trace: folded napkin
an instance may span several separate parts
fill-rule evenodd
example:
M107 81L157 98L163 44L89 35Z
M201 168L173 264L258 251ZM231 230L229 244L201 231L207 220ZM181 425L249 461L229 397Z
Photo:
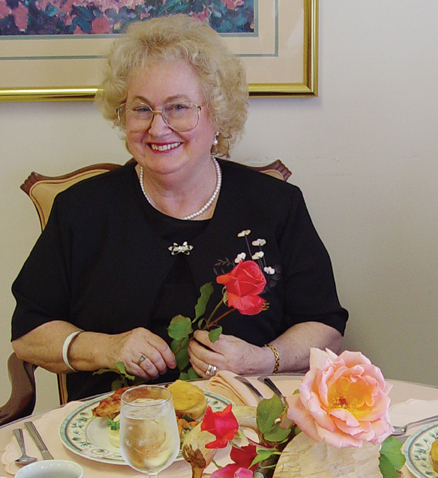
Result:
M229 399L237 405L242 405L257 406L258 400L254 393L244 384L235 379L236 374L229 371L218 371L214 377L210 378L206 388L212 392L221 395Z

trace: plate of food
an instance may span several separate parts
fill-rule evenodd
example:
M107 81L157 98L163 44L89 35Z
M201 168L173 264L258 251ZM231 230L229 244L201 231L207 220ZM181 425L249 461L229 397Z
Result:
M432 447L435 442L437 443L434 447L435 454L438 450L438 437L438 422L434 422L412 434L404 444L403 450L406 460L406 466L413 475L418 478L425 478L438 477L438 457L434 456L435 460L432 460L431 453Z
M60 426L59 433L61 441L66 448L79 455L95 461L112 464L125 465L118 446L118 429L117 425L120 408L121 395L126 388L115 391L95 398L85 403L65 417ZM181 440L199 421L208 405L215 411L220 411L232 402L226 398L209 391L203 391L193 383L178 381L168 386L172 392ZM176 459L183 459L180 453Z

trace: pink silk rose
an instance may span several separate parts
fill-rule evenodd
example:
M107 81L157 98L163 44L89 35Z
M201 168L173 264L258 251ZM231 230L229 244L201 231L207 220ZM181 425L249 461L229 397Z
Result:
M329 350L324 351L312 348L310 356L310 369L303 379L298 393L287 398L288 405L287 418L294 421L303 432L317 442L324 441L337 448L350 446L361 447L364 441L376 444L382 443L393 431L389 418L389 409L390 401L388 394L392 386L386 383L379 368L371 364L370 360L358 352L345 351L338 356Z
M257 295L262 293L266 284L266 279L259 266L253 261L241 261L235 266L231 272L217 277L215 281L226 286L228 298L228 306L237 309L242 315L255 315L261 312L265 306L266 301Z

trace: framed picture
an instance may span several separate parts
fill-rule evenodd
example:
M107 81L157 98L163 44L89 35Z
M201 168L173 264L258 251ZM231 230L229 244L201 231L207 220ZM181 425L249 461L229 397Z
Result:
M232 51L241 57L246 65L250 96L317 95L318 4L318 0L36 0L0 0L0 101L55 101L92 100L97 92L108 49L112 41L133 21L142 21L155 16L184 13L207 20L214 29L219 32Z

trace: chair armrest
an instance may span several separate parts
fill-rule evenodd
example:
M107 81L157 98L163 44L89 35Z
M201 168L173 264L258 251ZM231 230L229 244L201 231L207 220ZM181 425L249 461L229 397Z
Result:
M29 415L33 412L35 406L36 396L35 378L34 373L36 366L27 362L20 360L13 352L8 359L8 372L12 390L10 397L6 404L0 408L0 426Z

